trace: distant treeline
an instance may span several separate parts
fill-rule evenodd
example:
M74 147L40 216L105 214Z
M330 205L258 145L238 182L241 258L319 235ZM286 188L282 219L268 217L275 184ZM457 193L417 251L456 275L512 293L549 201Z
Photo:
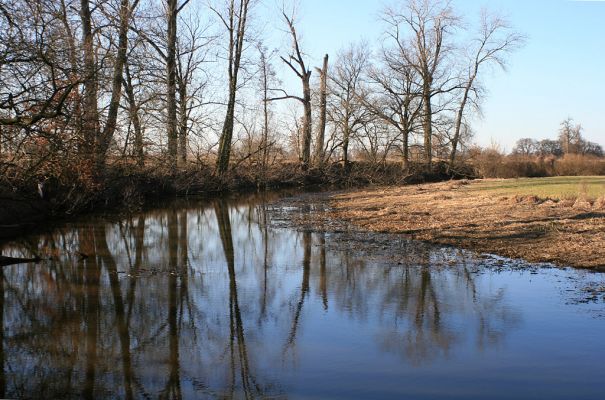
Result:
M549 139L538 140L530 138L524 138L517 141L511 153L507 155L496 147L483 149L477 148L469 152L469 160L479 176L486 177L512 178L517 177L571 176L588 175L605 175L605 157L603 149L599 144L585 140L582 135L582 127L578 124L574 124L572 118L562 121L557 140Z
M579 124L574 124L572 119L570 117L561 123L561 127L559 131L559 135L557 140L548 139L538 140L530 138L524 138L517 141L512 151L513 155L534 156L549 156L560 157L567 154L585 155L599 157L604 157L604 152L602 146L596 143L585 140L582 136L582 126Z

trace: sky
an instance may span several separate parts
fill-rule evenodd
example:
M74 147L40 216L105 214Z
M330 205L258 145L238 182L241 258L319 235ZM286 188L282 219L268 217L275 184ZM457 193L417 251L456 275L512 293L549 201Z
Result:
M605 106L603 98L605 91L605 0L578 1L568 0L452 0L453 7L463 18L470 31L479 17L480 10L484 8L504 16L516 31L527 37L525 46L508 57L507 71L499 69L485 70L482 79L488 93L482 104L482 116L473 118L472 123L476 142L483 146L494 144L509 152L518 139L528 137L537 139L556 138L560 123L569 117L583 126L585 138L605 146ZM371 44L379 43L383 29L379 19L380 12L385 6L397 4L397 0L299 0L297 14L299 31L302 37L302 45L312 66L320 66L324 53L333 56L350 43L364 39ZM279 7L277 1L269 12L273 14L268 29L274 32L283 32L284 26L276 11ZM280 76L288 72L279 68Z

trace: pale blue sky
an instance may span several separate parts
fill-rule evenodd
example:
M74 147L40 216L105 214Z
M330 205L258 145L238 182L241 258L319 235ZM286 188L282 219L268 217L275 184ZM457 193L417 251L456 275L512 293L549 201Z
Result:
M476 132L476 143L488 146L493 140L509 151L515 141L522 137L555 138L560 122L569 116L583 125L586 139L605 145L605 110L603 98L605 91L605 1L527 0L454 0L453 4L470 27L478 19L480 8L485 7L506 16L515 29L528 37L526 45L510 57L507 71L496 70L485 75L483 80L489 92L483 104L483 119L474 119L473 126ZM386 4L395 4L397 0L300 0L298 15L300 32L303 38L303 46L313 65L319 65L325 52L334 57L339 49L363 38L372 44L379 40L382 28L377 16ZM268 30L283 29L283 23L275 12Z

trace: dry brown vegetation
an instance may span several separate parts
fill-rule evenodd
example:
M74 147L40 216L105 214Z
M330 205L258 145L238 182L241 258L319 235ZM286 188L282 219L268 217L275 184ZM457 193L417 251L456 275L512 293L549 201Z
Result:
M473 167L477 176L488 178L546 177L551 176L572 176L605 175L605 161L603 157L575 154L566 154L560 157L550 156L543 156L507 155L492 149L474 149L469 162Z
M488 181L453 181L444 183L361 190L334 195L329 199L332 207L328 217L342 219L366 230L378 232L405 233L419 240L462 247L513 258L522 258L532 262L547 262L578 267L605 268L605 196L594 199L580 195L576 200L569 197L556 198L543 198L533 195L504 195L492 190L480 190Z

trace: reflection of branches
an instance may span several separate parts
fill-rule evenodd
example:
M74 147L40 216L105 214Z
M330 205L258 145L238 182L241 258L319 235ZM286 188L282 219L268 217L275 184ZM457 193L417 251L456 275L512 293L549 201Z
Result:
M328 310L327 278L326 269L326 240L325 233L320 234L320 293L321 293L324 310Z
M172 208L168 213L168 240L169 262L168 290L169 304L168 308L169 346L168 362L169 366L169 377L165 388L161 397L178 399L182 399L179 369L179 329L177 321L178 306L177 301L178 296L177 279L177 274L171 270L176 269L178 262L178 230L176 211Z
M117 266L114 259L107 246L105 228L102 224L98 229L94 229L98 255L102 259L109 276L110 283L116 318L116 326L118 335L120 342L122 361L122 371L124 375L125 395L127 399L133 399L133 393L132 389L133 373L130 346L130 335L125 316L124 305L118 277Z
M263 286L261 300L261 310L259 316L259 326L266 316L267 300L267 277L269 262L268 264L269 254L269 240L268 229L267 212L266 205L264 204L257 209L260 214L259 221L262 221L261 226L263 237Z
M310 262L311 264L311 243L312 239L311 232L307 231L303 233L303 246L304 250L303 257L303 270L300 299L297 304L289 335L284 350L284 354L289 347L294 347L300 318L305 299L309 290Z
M246 399L254 398L256 393L260 394L260 389L250 371L243 324L238 299L234 252L231 226L228 209L222 200L215 203L215 210L219 227L219 233L227 265L229 277L229 305L230 337L231 383L231 396L234 396L235 386L235 365L236 361L235 344L237 344L237 356L239 360L240 373L242 388Z
M134 231L135 249L135 256L134 265L131 266L131 277L127 295L127 301L128 307L126 323L129 327L134 303L134 298L138 274L142 261L144 246L145 220L143 216L139 216L136 227Z
M99 289L101 268L98 264L98 255L86 262L85 283L87 285L86 296L85 322L86 330L86 356L85 379L83 397L89 399L94 398L94 388L96 373L99 326L100 298L100 287ZM94 235L86 235L87 238Z

